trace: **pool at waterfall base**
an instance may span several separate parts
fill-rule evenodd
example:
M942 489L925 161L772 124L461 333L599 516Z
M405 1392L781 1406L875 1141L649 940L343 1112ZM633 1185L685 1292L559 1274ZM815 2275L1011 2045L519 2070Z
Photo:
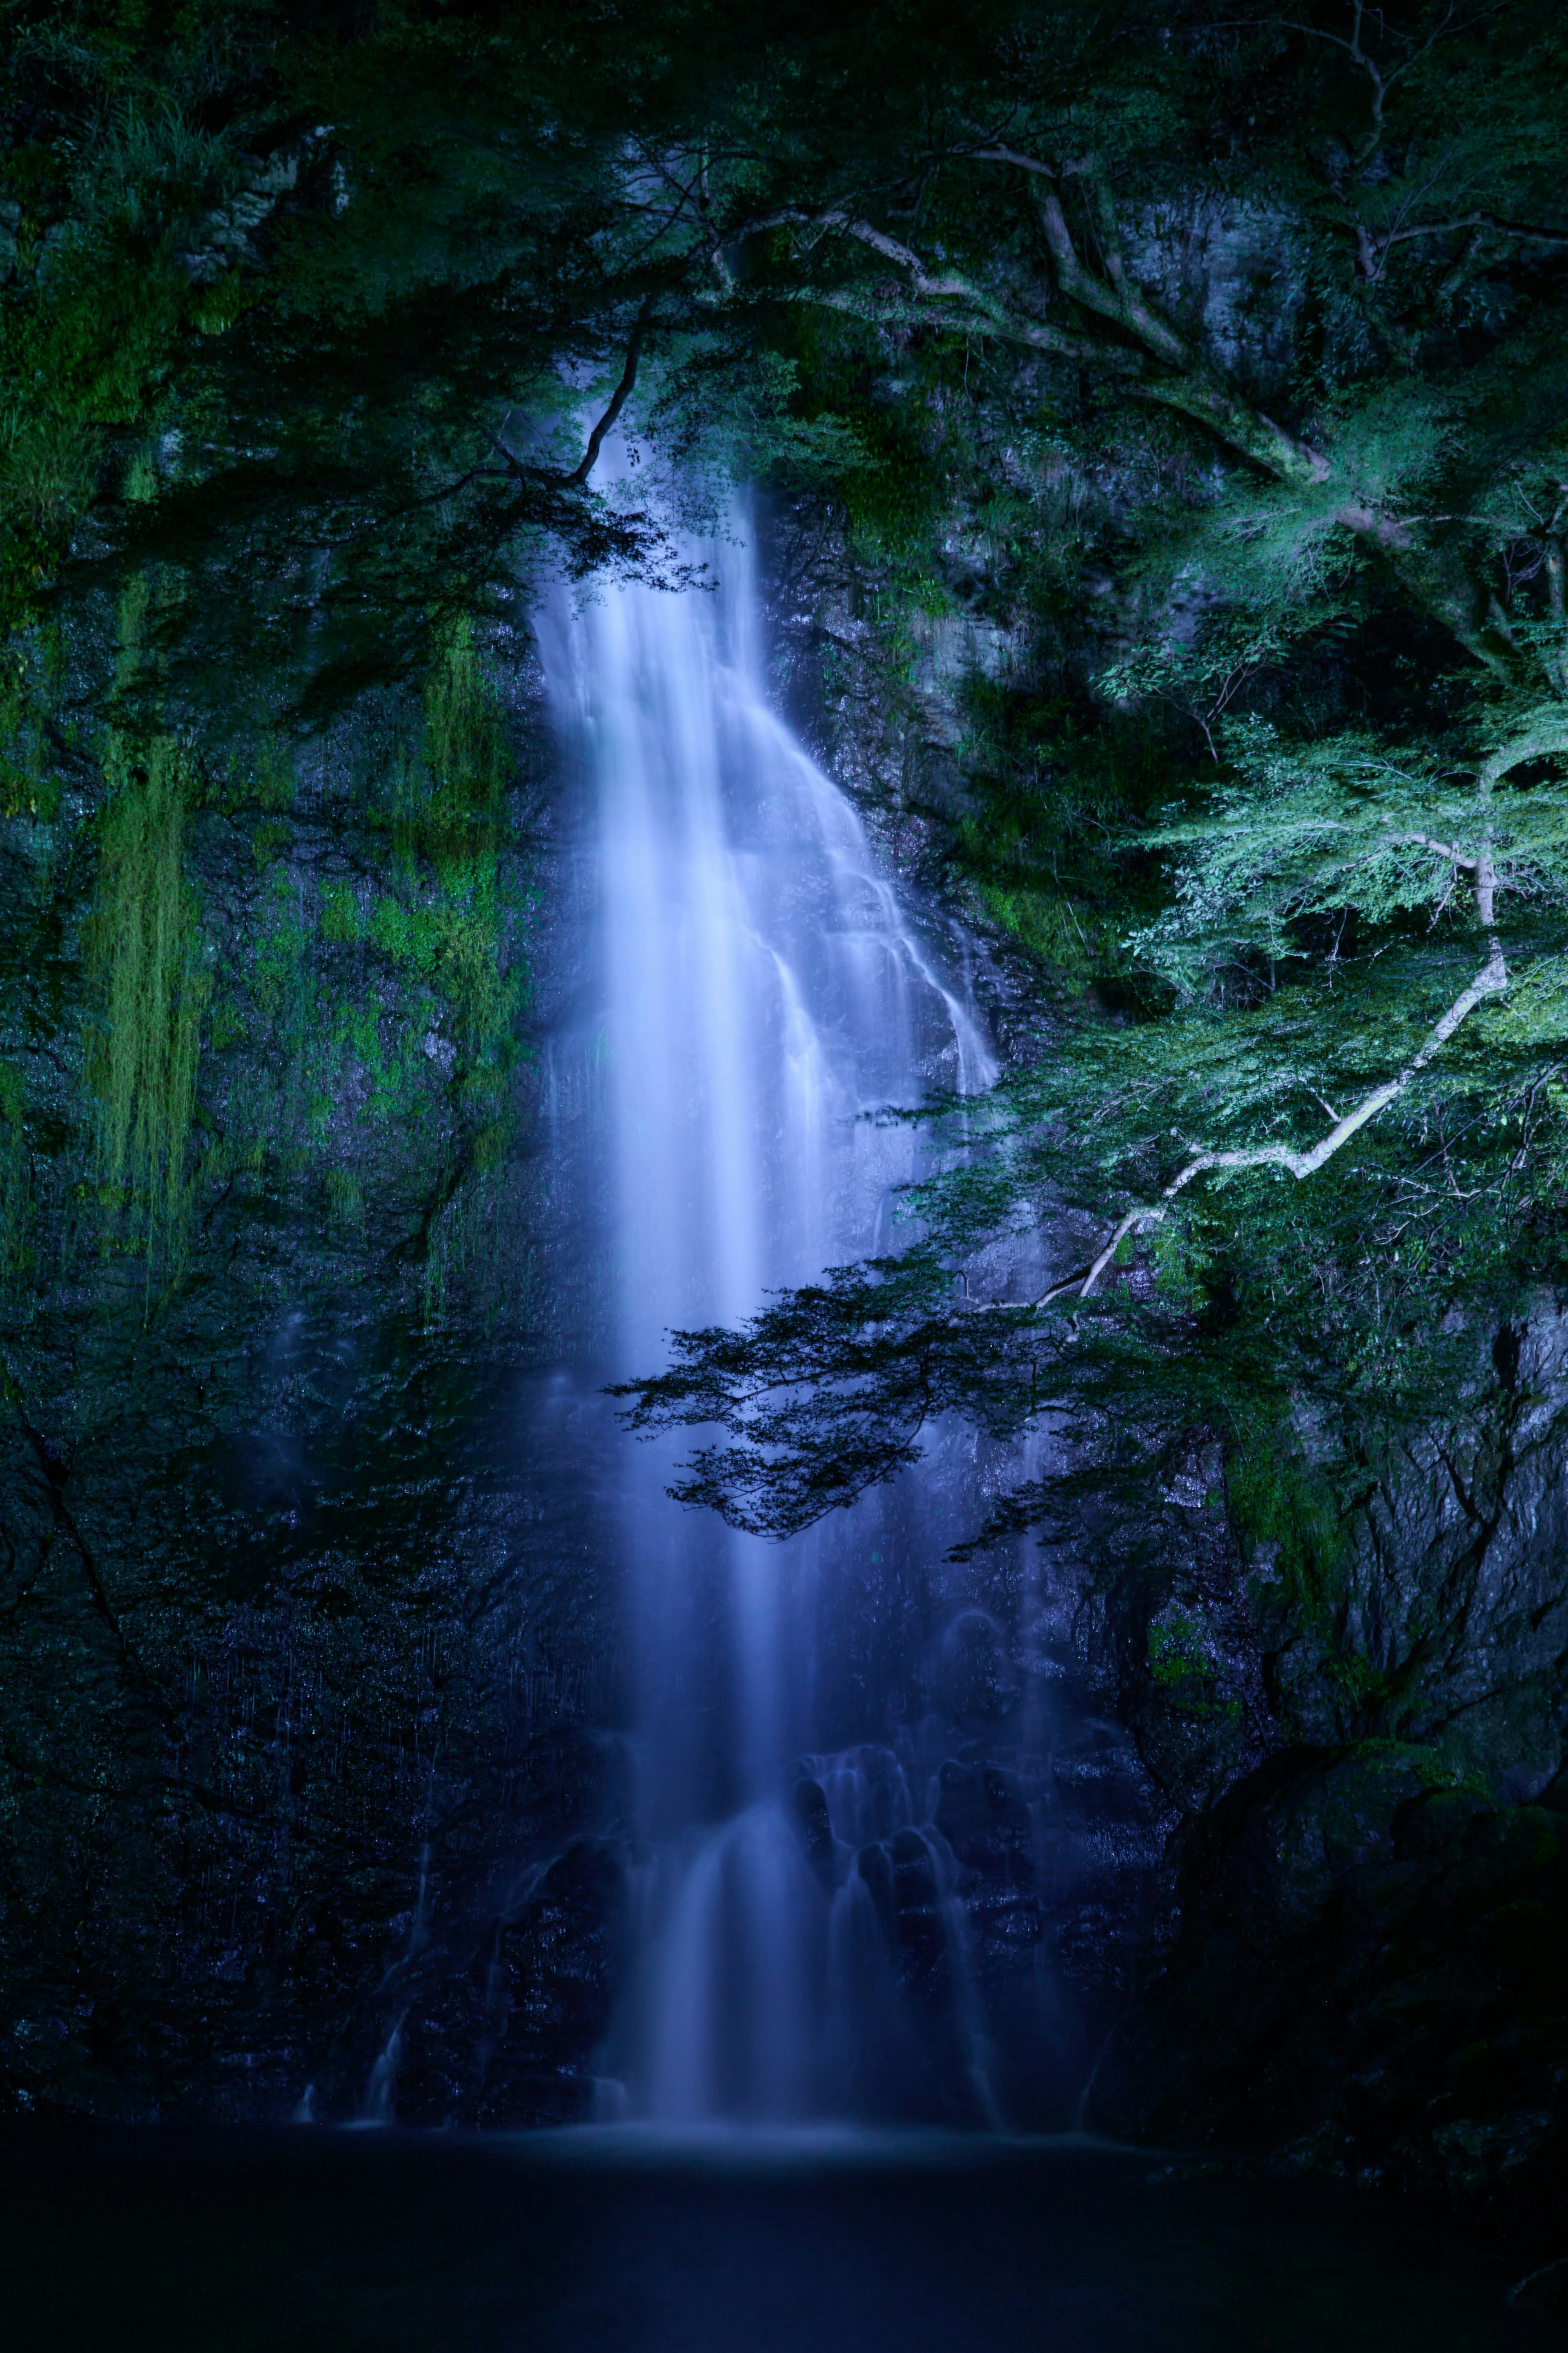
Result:
M96 2347L133 2353L1489 2353L1562 2341L1547 2313L1551 2282L1519 2282L1503 2256L1471 2250L1416 2215L1331 2189L1081 2138L866 2131L608 2128L494 2137L309 2129L213 2134L83 2126L9 2132L0 2142L0 2233L12 2353Z

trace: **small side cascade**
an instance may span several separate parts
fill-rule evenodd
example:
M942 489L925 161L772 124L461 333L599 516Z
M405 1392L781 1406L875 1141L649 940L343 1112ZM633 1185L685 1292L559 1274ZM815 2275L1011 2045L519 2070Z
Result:
M385 1974L383 1988L402 1985L400 2005L382 2046L373 2063L360 2105L359 2123L374 2125L396 2122L397 2083L404 2055L404 2032L407 2019L407 1983L410 1968L429 1941L428 1910L434 1847L426 1833L418 1852L415 1903L402 1959ZM426 1825L432 1810L435 1779L433 1767L426 1804Z
M373 2063L363 2100L359 2122L370 2125L387 2125L395 2121L395 2094L403 2050L403 2033L405 2014L400 2014L391 2028L384 2044Z

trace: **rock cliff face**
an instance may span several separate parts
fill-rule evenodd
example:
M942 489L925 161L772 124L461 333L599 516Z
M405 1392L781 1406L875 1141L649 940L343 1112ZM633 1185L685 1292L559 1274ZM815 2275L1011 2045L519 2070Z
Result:
M1087 1778L1096 1803L1070 1823L1075 1863L1045 1928L1052 1978L1086 2017L1110 2018L1083 2112L1107 2129L1217 2147L1509 2213L1549 2215L1568 2168L1568 2020L1554 1964L1568 1924L1568 1332L1559 1302L1542 1293L1520 1321L1450 1335L1468 1368L1461 1407L1440 1421L1366 1429L1348 1512L1331 1504L1319 1471L1335 1438L1310 1423L1279 1431L1276 1460L1228 1482L1219 1448L1201 1437L1165 1483L1087 1510L1079 1542L1043 1548L1045 1608L1064 1626L1082 1729L1051 1760L1058 1799ZM916 616L894 661L857 567L814 544L822 586L781 618L806 722L880 819L890 852L916 872L936 873L973 806L964 706L977 674L1028 684L1039 641L976 553L984 533L954 527L943 575L959 619L931 627ZM1048 1018L984 903L960 885L995 1026L1017 1056L1048 1050ZM1119 1867L1100 1864L1110 1824L1119 1825ZM1224 285L1209 306L1232 320Z
M547 1417L590 1408L542 1384L544 1368L593 1356L600 1304L550 1086L549 1036L571 1014L577 873L525 657L511 649L508 791L487 929L458 937L475 887L401 839L364 735L351 733L287 785L191 796L179 820L208 1012L183 1227L155 1235L131 1189L110 1181L92 1044L103 991L103 788L68 780L57 816L5 823L5 1454L0 1478L1 2084L10 2104L132 2115L392 2114L407 2122L545 2123L584 2115L626 1957L630 1830L614 1592L592 1495L552 1485ZM1289 1434L1298 1469L1259 1503L1230 1493L1202 1441L1168 1487L1047 1556L1022 1603L1016 1563L936 1577L879 1663L888 1707L921 1727L993 2038L1038 2042L1043 1989L1060 2063L1018 2078L1041 2116L1068 2113L1098 2052L1089 2113L1118 2129L1215 2141L1466 2199L1545 2194L1563 2164L1568 2047L1557 1969L1568 1908L1568 1592L1562 1463L1568 1412L1568 1327L1546 1299L1524 1324L1463 1335L1475 1372L1463 1414L1370 1450L1351 1517L1325 1522L1309 1429ZM924 628L898 695L823 689L822 632L861 642L843 576L802 602L794 691L910 872L930 875L965 808L962 680L1025 653L1005 616ZM894 1841L882 1896L918 2011L936 1897ZM999 941L978 965L996 1027L1022 1053L1041 1028L1026 975ZM983 1705L938 1650L973 1620L996 1651ZM851 1629L829 1670L858 1688L868 1667ZM458 948L487 959L483 1019Z
M1205 1520L1201 1498L1170 1514L1159 1570L1112 1576L1086 1608L1085 1643L1115 1658L1121 1707L1149 1767L1178 1812L1136 2002L1116 2036L1098 2088L1104 2116L1156 2134L1210 2133L1414 2189L1521 2198L1561 2179L1567 2128L1568 2031L1554 1969L1568 1905L1568 1778L1563 1773L1568 1610L1563 1466L1568 1398L1562 1316L1545 1301L1528 1324L1477 1336L1478 1376L1462 1420L1405 1437L1368 1472L1333 1579L1315 1596L1289 1588L1276 1543L1259 1546ZM1347 1689L1342 1630L1360 1631L1366 1689Z
M513 1926L477 1966L476 2021L499 1970L537 2043L555 1992L549 1955L583 1896L565 1862L523 1898L516 1862L568 1837L604 1778L600 1752L560 1725L613 1716L615 1640L591 1577L572 1574L578 1532L521 1465L532 1368L559 1353L540 1261L563 1229L542 1197L537 1060L517 1053L543 1014L525 995L553 920L540 904L560 865L542 816L542 732L521 666L501 650L495 674L515 676L497 851L462 871L399 826L385 751L419 712L369 713L291 772L187 789L173 821L189 897L189 985L205 996L205 1037L183 1155L189 1192L162 1226L146 1208L150 1184L112 1180L95 1039L121 934L103 940L113 823L102 775L68 775L56 816L1 824L5 1189L0 1514L0 2078L7 2101L124 2114L287 2115L318 2075L352 2114L398 2015L392 1998L454 1912Z

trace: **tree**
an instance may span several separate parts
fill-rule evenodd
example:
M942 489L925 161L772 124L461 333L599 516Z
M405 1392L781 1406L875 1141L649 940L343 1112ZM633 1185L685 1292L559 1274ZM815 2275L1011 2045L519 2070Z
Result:
M1532 0L1465 18L1422 0L1371 16L1352 0L1239 24L1211 3L938 9L902 0L846 16L803 0L753 18L700 0L657 12L396 5L321 29L271 0L152 11L11 2L5 355L12 406L10 797L23 807L49 763L99 772L110 741L189 738L195 770L239 733L304 727L437 670L460 631L510 615L546 568L624 564L676 578L679 562L648 512L602 499L595 468L610 421L628 418L667 472L761 472L837 512L849 545L911 548L940 598L936 545L956 504L987 518L998 596L1034 614L1057 684L998 698L995 774L975 769L979 814L950 855L963 889L1001 852L988 810L1008 803L1010 881L986 905L1065 908L1082 954L1037 972L1059 1028L1052 1056L1000 1099L967 1169L918 1198L928 1235L909 1260L815 1293L807 1318L752 1335L830 1377L839 1340L872 1332L876 1379L910 1377L891 1421L876 1407L848 1451L875 1475L908 1453L921 1382L1003 1423L1039 1407L1062 1342L1055 1308L953 1311L946 1291L985 1224L1067 1203L1086 1220L1077 1290L1103 1354L1139 1326L1181 1390L1215 1300L1249 1330L1277 1393L1388 1338L1362 1276L1376 1234L1426 1234L1416 1324L1434 1324L1443 1293L1540 1268L1552 1187L1526 1182L1554 1121L1555 782L1567 659L1560 26ZM1247 233L1267 330L1217 319L1193 251ZM1446 1186L1491 1204L1487 1249L1415 1187L1435 1138ZM649 1392L648 1411L750 1413L688 1358L693 1389ZM1314 1356L1300 1282L1334 1288L1337 1340ZM1132 1248L1152 1250L1150 1299L1110 1273ZM1458 1136L1484 1104L1495 1145L1473 1169Z
M1214 12L1058 11L981 78L933 90L898 165L820 155L814 186L718 211L710 172L680 216L714 273L716 308L777 305L829 315L909 364L960 343L994 353L985 394L1023 437L1045 409L1056 463L1111 485L1094 559L1115 592L1121 644L1106 644L1103 598L1050 617L1077 722L1005 788L1036 828L1032 855L1100 938L1041 1064L1002 1090L954 1171L917 1188L915 1246L777 1303L740 1334L678 1335L674 1368L631 1389L637 1425L720 1426L679 1492L750 1527L789 1533L907 1463L931 1416L958 1409L1002 1434L1073 1403L1097 1419L1101 1464L1125 1441L1140 1461L1205 1425L1236 1448L1320 1405L1345 1444L1401 1412L1440 1412L1466 1363L1465 1316L1506 1316L1558 1261L1563 1182L1562 760L1567 748L1561 533L1568 504L1558 370L1566 228L1555 192L1565 121L1552 95L1558 26L1535 10L1366 12L1351 5L1239 26ZM1289 281L1289 344L1263 382L1256 340L1215 334L1174 250L1207 206L1253 206ZM984 1240L1016 1223L1053 1224L1077 1246L1039 1298L1016 1303L973 1296L965 1272ZM1100 818L1105 847L1087 851L1062 818L1075 771L1114 771L1118 738L1134 720L1159 736L1155 779ZM1181 493L1131 498L1128 476L1170 474L1173 428L1202 465ZM1038 1493L1003 1509L998 1525L1047 1507Z

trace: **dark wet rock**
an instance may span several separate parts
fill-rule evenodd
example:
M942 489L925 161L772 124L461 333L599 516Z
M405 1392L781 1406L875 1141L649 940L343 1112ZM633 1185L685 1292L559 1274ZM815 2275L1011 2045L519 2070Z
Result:
M931 1696L944 1717L956 1724L991 1725L1005 1717L1016 1702L1020 1692L1002 1630L987 1612L973 1607L961 1610L942 1631L932 1650L929 1670Z
M491 2063L471 2120L480 2128L516 2129L584 2124L595 2120L596 2086L588 2076L574 2070L542 2070L520 2062L509 2053L500 2053Z
M985 1880L1015 1884L1032 1883L1033 1825L1019 1778L994 1765L947 1760L940 1770L941 1797L934 1822L961 1866Z
M793 1781L789 1793L791 1808L800 1833L806 1860L826 1891L830 1892L837 1885L846 1857L842 1856L832 1829L828 1799L819 1782L806 1775Z
M939 2005L949 1998L949 1958L934 1857L922 1833L907 1829L897 1833L887 1844L890 1918L902 1991L925 2004Z
M1172 2136L1197 2129L1294 2152L1296 2162L1465 2201L1549 2201L1568 2174L1568 2016L1563 2004L1561 1957L1568 1943L1568 1823L1545 1808L1496 1808L1474 1791L1434 1787L1426 1752L1370 1744L1358 1754L1288 1753L1234 1790L1185 1843L1177 1883L1181 1922L1162 1969L1119 2034L1095 2090L1103 2120Z
M506 1797L513 1831L528 1850L539 1850L588 1831L627 1828L631 1798L629 1768L622 1742L616 1736L569 1721L553 1725L528 1737L519 1751Z
M607 2031L618 1986L625 1926L626 1873L617 1851L601 1841L584 1840L575 1843L549 1865L499 1936L497 1961L508 2010L502 2042L506 2051L529 2054L536 2063L584 2070Z

